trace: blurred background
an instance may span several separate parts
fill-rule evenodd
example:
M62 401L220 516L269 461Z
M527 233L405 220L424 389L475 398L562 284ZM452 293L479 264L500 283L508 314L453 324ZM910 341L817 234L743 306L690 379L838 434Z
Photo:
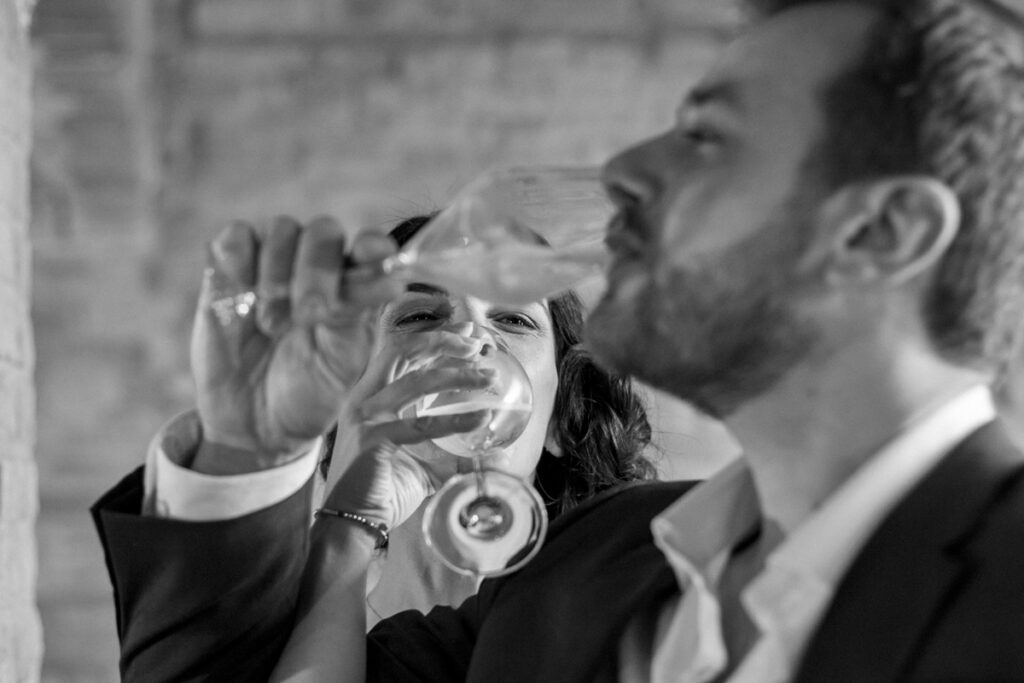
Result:
M389 227L400 218L441 207L461 185L489 167L518 164L599 164L619 148L669 126L677 100L739 20L734 4L717 0L38 0L30 32L34 77L31 182L32 310L37 354L38 602L44 630L43 681L116 681L117 646L110 588L87 508L99 495L140 462L151 434L168 418L192 404L186 344L206 239L230 218L267 219L280 212L306 219L321 213L335 214L350 228ZM662 471L671 477L707 474L735 452L727 434L683 406L651 393Z

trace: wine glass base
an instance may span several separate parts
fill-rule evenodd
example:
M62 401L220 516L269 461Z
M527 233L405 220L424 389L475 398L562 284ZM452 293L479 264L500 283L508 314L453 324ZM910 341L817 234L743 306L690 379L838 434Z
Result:
M479 495L476 474L459 475L449 480L428 503L423 519L423 531L427 543L447 566L460 573L477 576L499 576L516 570L532 558L541 546L547 528L547 517L543 503L535 489L525 481L500 470L484 469L483 474L486 488L483 496Z
M501 538L510 530L515 514L503 500L489 496L482 496L470 502L459 512L459 522L469 535L480 540L495 540Z

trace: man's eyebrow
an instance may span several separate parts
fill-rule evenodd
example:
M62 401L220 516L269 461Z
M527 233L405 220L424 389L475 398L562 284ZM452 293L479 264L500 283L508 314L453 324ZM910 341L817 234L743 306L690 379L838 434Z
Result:
M731 109L738 113L745 112L745 106L740 92L735 83L725 81L699 84L691 90L680 107L679 114L689 107L704 107L713 106Z
M427 294L437 296L448 296L449 292L442 288L425 283L415 282L409 282L406 287L406 291L410 292Z

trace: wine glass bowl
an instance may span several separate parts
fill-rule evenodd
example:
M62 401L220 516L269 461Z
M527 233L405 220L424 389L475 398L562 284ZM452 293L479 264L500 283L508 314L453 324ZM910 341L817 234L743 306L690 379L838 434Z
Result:
M447 358L433 363L435 368L468 364L483 369L492 369L497 374L494 383L486 389L450 390L425 396L415 406L416 417L452 415L486 410L487 420L474 430L435 439L434 443L443 450L458 456L469 457L505 447L515 441L525 429L532 411L532 388L519 362L495 341L487 340L477 355L467 360Z
M459 572L479 576L495 576L517 569L538 550L546 530L547 518L543 503L532 485L514 475L487 465L489 457L512 444L525 430L532 412L532 388L523 368L495 337L490 336L472 359L440 359L432 367L466 363L496 371L493 382L485 389L450 390L424 396L414 407L416 417L450 415L483 411L487 417L478 427L468 432L433 439L436 446L457 456L473 458L474 471L451 478L428 503L423 520L423 530L427 543L445 564Z
M599 282L611 258L602 240L614 207L602 189L598 168L551 167L520 167L492 171L476 179L460 191L448 206L418 231L397 253L381 262L381 269L395 278L433 284L453 292L472 295L492 302L516 305L542 300L587 283Z

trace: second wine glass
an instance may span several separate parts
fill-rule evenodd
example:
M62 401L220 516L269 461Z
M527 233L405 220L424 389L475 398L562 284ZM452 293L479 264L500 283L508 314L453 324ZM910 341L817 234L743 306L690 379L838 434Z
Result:
M517 305L541 300L590 283L599 284L611 257L604 244L605 229L613 213L613 206L602 188L599 169L591 167L513 167L486 172L461 190L448 206L419 231L400 251L380 264L384 272L407 281L428 282L457 293L468 294L497 303Z
M488 465L491 456L514 442L524 431L532 413L532 390L524 369L495 336L489 336L476 356L468 360L446 359L440 363L467 363L496 371L495 382L485 390L447 391L426 396L415 407L416 416L438 416L483 411L487 417L481 426L472 431L436 439L435 444L453 455L473 458L473 472L452 477L429 502L424 514L423 531L427 542L446 565L459 572L477 576L495 576L511 572L523 565L538 551L546 532L547 516L543 503L532 485L518 477Z

